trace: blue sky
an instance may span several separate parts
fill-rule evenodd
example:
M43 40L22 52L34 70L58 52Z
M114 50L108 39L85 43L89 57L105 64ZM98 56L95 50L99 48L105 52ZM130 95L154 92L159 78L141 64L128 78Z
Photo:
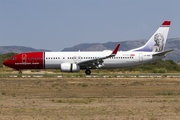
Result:
M111 41L114 42L119 42L128 40L149 39L151 36L164 21L168 20L172 21L169 33L168 38L175 38L180 37L180 0L0 0L0 46L9 46L13 45L20 46L32 47L38 49L47 49L55 51L59 51L64 48L73 46L82 43L103 43Z

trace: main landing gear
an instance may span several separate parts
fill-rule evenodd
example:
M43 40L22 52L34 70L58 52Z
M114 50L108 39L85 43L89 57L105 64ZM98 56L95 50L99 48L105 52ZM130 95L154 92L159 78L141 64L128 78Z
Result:
M86 69L85 73L87 74L85 75L90 75L91 73L92 72L88 69Z

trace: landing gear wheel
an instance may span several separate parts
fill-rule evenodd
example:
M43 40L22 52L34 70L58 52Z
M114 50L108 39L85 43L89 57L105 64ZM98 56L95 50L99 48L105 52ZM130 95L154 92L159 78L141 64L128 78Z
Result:
M19 70L19 74L22 74L22 72L23 71Z
M86 75L90 75L91 73L92 72L88 69L85 71Z

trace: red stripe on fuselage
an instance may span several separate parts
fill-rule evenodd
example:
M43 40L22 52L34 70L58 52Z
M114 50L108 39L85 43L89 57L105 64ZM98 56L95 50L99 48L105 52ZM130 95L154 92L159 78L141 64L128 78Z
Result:
M24 53L12 56L12 58L15 58L13 59L8 59L6 62L5 60L5 65L12 68L17 69L43 69L43 61L44 57L43 56L43 52L34 52L32 53Z

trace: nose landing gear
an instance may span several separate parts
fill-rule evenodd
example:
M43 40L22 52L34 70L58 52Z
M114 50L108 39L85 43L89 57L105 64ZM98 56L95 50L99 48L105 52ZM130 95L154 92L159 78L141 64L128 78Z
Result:
M14 69L16 68L12 69L15 70L19 71L19 74L23 74L22 73L21 69Z
M22 74L22 72L23 71L19 70L19 74Z

